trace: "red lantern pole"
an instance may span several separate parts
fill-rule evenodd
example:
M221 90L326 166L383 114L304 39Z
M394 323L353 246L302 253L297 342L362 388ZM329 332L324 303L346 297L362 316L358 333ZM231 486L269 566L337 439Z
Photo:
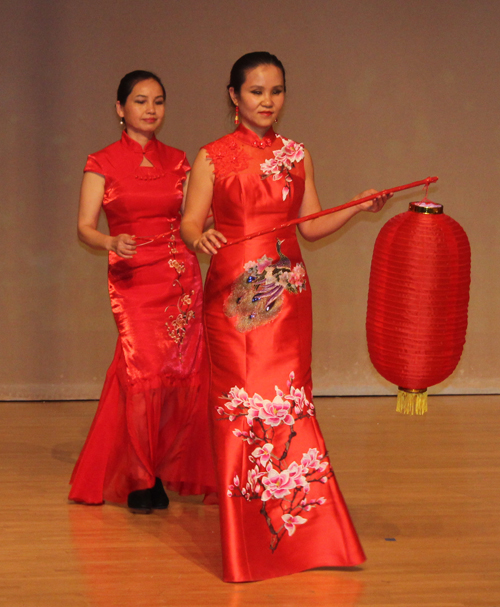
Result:
M375 197L373 195L354 200L341 205L299 218L295 219L275 227L252 233L237 239L227 242L224 248L252 239L259 236L283 229L290 226L295 225L354 206L372 200L378 196L382 196L417 187L422 185L428 187L430 184L438 181L438 177L428 177L426 179L380 191Z

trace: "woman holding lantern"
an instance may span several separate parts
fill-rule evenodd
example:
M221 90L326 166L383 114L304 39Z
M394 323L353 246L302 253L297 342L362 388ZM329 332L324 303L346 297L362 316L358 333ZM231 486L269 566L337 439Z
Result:
M320 211L311 157L303 145L276 134L273 129L285 101L285 71L281 62L268 52L256 52L242 56L232 67L228 91L235 113L236 131L202 148L194 164L180 233L190 249L213 256L205 287L205 323L211 367L211 413L219 492L225 581L239 582L264 579L322 566L352 566L363 562L365 558L329 461L312 402L311 355L312 320L311 293L294 226L229 246L233 239ZM303 237L311 242L335 232L360 211L379 212L388 197L368 189L357 198L373 195L371 200L332 215L307 221L298 227ZM203 230L210 207L213 211L215 228Z

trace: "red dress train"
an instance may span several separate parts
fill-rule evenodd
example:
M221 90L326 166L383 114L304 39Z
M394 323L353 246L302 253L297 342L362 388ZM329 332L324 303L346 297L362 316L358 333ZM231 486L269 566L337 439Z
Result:
M130 492L151 487L159 476L165 486L182 494L201 494L215 491L215 478L208 431L208 374L202 324L202 284L197 260L180 239L179 231L183 184L189 167L184 153L165 145L153 138L144 149L124 132L121 140L89 156L85 169L105 176L105 193L103 204L111 235L126 233L137 237L137 254L129 261L110 251L108 277L111 304L119 334L114 359L108 371L97 411L87 439L73 472L69 499L86 504L98 504L106 501L125 503ZM153 167L140 166L144 155Z
M322 566L354 566L364 561L365 557L334 476L312 404L311 349L312 324L311 292L295 231L292 227L221 249L212 259L205 287L205 323L211 368L210 406L219 490L224 580L235 582L260 580ZM297 218L303 197L305 178L302 145L275 135L271 129L261 141L252 131L241 126L233 133L205 147L215 172L213 204L215 227L230 240Z

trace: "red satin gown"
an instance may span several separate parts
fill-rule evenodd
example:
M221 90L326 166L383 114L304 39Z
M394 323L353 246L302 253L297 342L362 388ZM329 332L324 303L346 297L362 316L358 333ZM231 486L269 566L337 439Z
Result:
M114 359L108 371L98 408L86 442L73 472L69 498L77 502L96 505L105 501L124 503L131 491L153 487L156 477L161 478L165 486L182 494L201 494L215 491L216 484L208 430L208 373L202 323L202 283L197 259L186 247L179 236L180 214L184 183L189 165L183 152L165 145L154 138L143 148L124 132L121 140L88 157L85 169L105 176L105 193L103 203L111 235L126 233L137 236L137 254L130 260L109 252L108 282L112 309L119 333ZM144 156L154 167L140 166Z
M311 293L294 226L219 250L212 260L205 287L204 315L211 367L210 403L219 491L224 580L230 582L260 580L322 566L354 566L364 561L365 557L334 476L312 403L311 352L312 322ZM205 147L215 172L213 204L215 227L230 240L283 223L298 216L304 192L305 177L302 145L275 135L271 129L261 141L252 131L240 125L236 131Z

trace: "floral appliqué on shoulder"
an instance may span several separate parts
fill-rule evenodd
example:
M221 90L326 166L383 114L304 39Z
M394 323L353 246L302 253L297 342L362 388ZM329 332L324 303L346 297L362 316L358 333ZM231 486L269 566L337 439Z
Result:
M250 331L271 321L280 313L283 303L285 292L297 294L306 288L306 271L303 263L297 263L292 269L290 260L281 251L282 241L277 239L277 252L280 259L273 264L273 260L265 255L256 261L249 261L243 266L244 272L237 278L225 303L224 308L226 316L236 319L236 329L242 333Z
M233 173L237 173L246 169L249 164L250 158L237 138L230 134L214 142L204 146L213 165L216 178L223 178Z
M261 513L265 518L271 536L270 549L274 552L285 535L292 536L298 527L308 523L307 514L314 508L324 505L327 501L325 497L310 498L311 486L316 483L325 483L334 475L328 457L312 447L303 453L300 461L286 461L292 443L298 432L296 427L297 423L314 415L314 406L306 397L304 388L293 388L294 375L292 371L287 382L288 394L276 386L273 401L269 400L256 393L251 398L243 388L233 387L230 392L222 397L228 401L216 410L222 419L231 422L245 417L249 430L233 429L234 436L255 447L248 457L251 465L245 480L236 474L226 493L231 498L241 497L249 501L259 500L261 504ZM289 429L280 441L276 438L281 426Z
M178 299L176 306L172 304L165 309L166 314L173 308L174 312L169 315L169 320L165 323L169 337L180 347L184 341L189 323L195 316L195 312L191 308L193 302L194 290L186 292L180 278L185 271L185 266L183 262L177 260L176 255L178 252L174 233L175 225L170 223L171 231L168 243L171 258L168 263L170 267L174 269L177 275L173 282L173 286L181 288L181 294ZM182 359L182 355L179 349L179 355Z
M282 190L282 194L283 202L288 197L290 190L290 186L293 180L291 175L291 171L297 163L303 160L305 153L303 144L292 141L279 136L282 140L284 144L281 149L273 152L274 157L267 160L259 166L263 174L262 179L272 176L274 180L281 180L284 176L285 184Z

